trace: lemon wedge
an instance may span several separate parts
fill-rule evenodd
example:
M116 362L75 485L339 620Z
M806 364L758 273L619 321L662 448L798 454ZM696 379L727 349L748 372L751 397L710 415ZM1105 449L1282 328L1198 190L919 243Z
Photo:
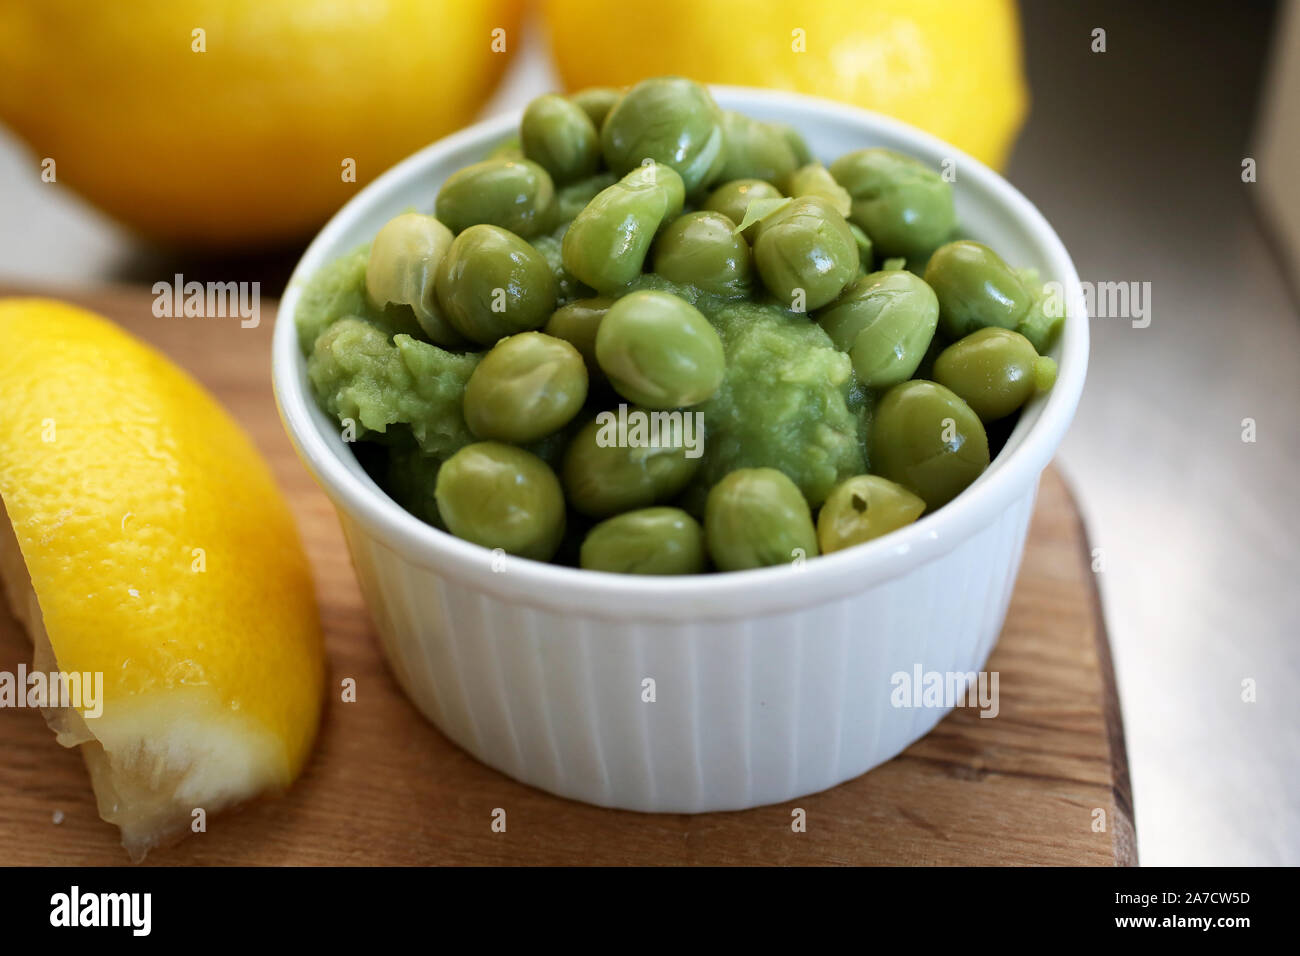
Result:
M0 577L11 608L34 642L33 670L102 680L102 701L50 699L44 712L61 745L82 748L102 817L120 828L123 844L134 859L185 834L223 808L287 787L305 765L318 723L325 679L322 640L310 572L288 507L252 443L214 400L183 371L109 322L83 310L47 299L0 300Z

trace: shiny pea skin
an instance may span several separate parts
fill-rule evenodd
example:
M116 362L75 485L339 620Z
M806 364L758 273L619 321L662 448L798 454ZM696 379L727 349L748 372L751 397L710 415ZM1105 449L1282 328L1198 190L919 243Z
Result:
M726 142L726 160L718 180L757 179L779 184L792 174L799 164L794 152L783 131L775 126L734 111L723 111Z
M578 350L562 339L538 332L525 332L502 339L483 357L470 376L465 389L463 406L466 423L476 437L525 444L537 441L567 424L580 410L587 396L588 380L585 364Z
M849 153L835 160L828 169L834 178L852 197L851 219L870 236L878 255L923 259L952 233L956 222L951 185L934 170L915 158L884 148L870 148Z
M746 208L744 217L737 225L737 230L750 244L752 250L756 245L759 237L767 226L780 221L788 208L793 204L794 200L787 197L778 198L755 198Z
M666 501L681 492L698 471L703 435L695 430L695 418L690 412L662 412L631 407L620 413L604 411L577 432L565 450L561 471L565 494L573 510L592 517L602 518Z
M367 295L372 305L381 309L389 305L410 306L419 326L433 343L448 348L460 348L466 341L445 319L436 299L436 272L454 238L450 230L434 217L415 213L406 213L393 218L380 229L371 245L366 267L365 280Z
M771 468L750 468L731 471L708 491L704 523L707 549L715 566L721 571L733 571L791 563L818 554L818 541L809 505L794 482L782 472Z
M977 331L948 346L936 359L933 371L934 380L962 398L985 423L1005 417L1020 408L1040 389L1050 388L1056 378L1056 363L1049 357L1040 357L1028 339L1016 332L996 327L989 327Z
M962 399L944 386L926 380L912 380L895 386L886 392L875 409L871 440L871 462L873 471L903 486L923 499L931 512L944 505L972 483L989 465L989 450L986 432L978 416Z
M924 280L935 290L940 306L940 323L948 338L959 339L983 327L1015 328L1027 314L1032 302L1032 295L1015 273L996 252L986 245L970 240L959 240L942 246L933 253L925 269Z
M595 526L586 536L580 549L580 566L585 569L631 574L671 575L700 573L705 570L706 562L703 530L695 519L683 510L671 507L652 507L628 512L608 519Z
M550 176L543 167L528 159L490 158L463 168L450 176L439 191L435 204L437 217L457 234L476 224L495 225L526 238L546 230L549 226L551 209L554 199L554 185Z
M617 291L640 275L655 235L663 223L677 216L681 211L684 199L683 179L671 168L657 162L635 168L618 182L597 194L577 216L564 234L562 245L563 264L575 277L595 290L606 293Z
M912 523L924 512L926 505L922 499L897 483L876 475L862 475L845 480L833 490L821 507L817 520L818 543L823 554L835 552L879 537Z
M601 142L606 165L618 175L624 175L649 160L669 166L679 175L687 194L693 194L717 180L726 160L723 115L707 89L696 82L679 77L659 77L645 80L631 88L610 111L601 129Z
M543 328L546 334L565 340L576 348L584 359L589 375L598 374L603 378L604 373L600 373L595 350L595 342L599 326L605 315L616 300L608 297L596 297L572 301L556 310Z
M782 199L782 193L772 184L760 179L740 179L722 183L709 194L702 209L723 214L733 223L733 228L743 223L749 203L756 199ZM746 230L745 237L748 242L753 240L753 229Z
M545 94L532 100L525 109L520 126L520 137L525 156L547 170L555 184L564 184L593 175L600 161L601 155L598 131L585 111L570 100L555 94Z
M782 188L788 196L795 197L814 195L825 199L842 216L847 218L851 213L852 201L848 192L836 182L824 165L820 163L812 163L799 167L783 181Z
M703 291L726 298L743 298L749 293L752 273L750 249L744 238L735 233L735 224L723 214L709 211L696 211L679 216L661 231L652 248L652 270L669 281L693 286Z
M939 309L936 295L922 279L907 271L882 271L858 278L829 306L818 313L817 319L838 349L848 353L859 381L865 386L880 388L892 386L913 377L923 358L936 331Z
M596 338L596 356L601 369L619 394L636 403L651 409L671 409L692 406L711 397L721 385L725 372L725 354L720 337L708 320L691 304L667 292L637 291L617 300L600 323Z
M555 277L545 257L525 240L502 228L490 225L474 225L458 235L441 262L437 277L438 301L448 322L465 338L489 346L504 336L537 328L543 325L556 307L557 287Z
M490 549L499 548L511 554L546 562L553 556L563 537L566 513L562 489L553 471L538 457L522 449L495 441L469 444L454 454L438 469L435 492L438 511L451 534Z
M762 222L753 249L756 270L767 288L783 305L796 311L811 311L832 302L858 273L860 257L857 244L844 219L822 197L806 196L791 201L777 213Z
M570 95L569 99L585 112L597 131L601 129L609 113L624 94L623 90L614 87L605 86L585 88Z

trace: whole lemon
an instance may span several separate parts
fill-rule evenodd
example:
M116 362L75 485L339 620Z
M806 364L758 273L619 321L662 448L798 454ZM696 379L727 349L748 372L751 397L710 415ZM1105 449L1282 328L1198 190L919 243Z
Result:
M851 103L903 119L952 143L995 167L1003 165L1028 105L1022 67L1018 16L1014 0L829 0L795 5L785 0L659 0L619 5L615 14L604 0L547 0L547 18L558 69L568 88L631 84L648 77L673 72L705 82L788 89Z
M374 176L421 146L469 122L494 88L518 41L522 0L141 0L87 3L82 0L0 0L0 118L31 145L44 165L108 214L154 238L206 246L268 245L306 235Z

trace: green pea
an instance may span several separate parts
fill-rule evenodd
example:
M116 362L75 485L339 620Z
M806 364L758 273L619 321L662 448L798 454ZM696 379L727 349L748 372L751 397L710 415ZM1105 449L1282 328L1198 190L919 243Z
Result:
M691 412L671 411L651 411L634 407L618 412L604 411L578 431L566 449L561 471L566 497L575 511L599 518L644 507L673 498L687 485L700 467L703 435L695 429L697 420Z
M746 212L751 201L759 199L782 199L782 193L772 184L760 179L740 179L723 183L710 193L703 207L705 210L718 212L730 219L734 226L738 226L745 220ZM752 243L755 231L751 228L744 231L744 239Z
M860 262L860 271L864 274L870 273L873 269L874 259L874 253L872 241L863 230L854 223L850 222L849 227L858 247Z
M876 538L912 523L924 512L926 505L922 499L897 483L875 475L862 475L845 480L833 490L821 507L817 521L818 543L823 554L835 552Z
M609 113L625 93L618 88L605 86L606 87L590 87L571 94L568 98L586 113L596 130L601 129Z
M526 238L546 230L554 198L554 186L550 176L543 167L527 159L490 158L466 167L452 174L444 183L436 199L437 217L456 233L478 224L495 225Z
M869 387L889 387L912 377L923 359L936 330L939 308L935 293L922 279L907 271L881 271L856 279L830 306L818 314L817 319L837 348L849 354L859 381Z
M751 255L747 242L735 232L735 224L723 214L709 211L698 211L681 215L661 231L653 246L653 271L673 282L694 286L703 291L726 298L743 298L749 293L751 282Z
M973 482L989 465L989 451L986 433L978 416L962 399L944 386L924 380L912 380L895 386L885 393L875 410L870 456L874 471L920 496L931 511L949 501Z
M522 449L494 441L469 444L450 457L438 470L435 494L437 508L449 531L458 537L492 549L499 548L513 555L545 561L553 556L563 536L565 524L564 494L554 472L538 457Z
M1034 377L1036 391L1041 393L1050 390L1054 385L1057 379L1059 370L1056 362L1048 356L1041 356L1034 364Z
M601 129L601 140L605 162L617 175L624 175L648 160L667 165L680 175L686 193L693 194L717 179L726 160L723 115L708 90L700 84L678 77L662 77L645 80L631 88L610 111Z
M525 156L545 168L556 184L563 184L592 175L600 162L601 154L598 131L585 111L570 100L555 94L545 94L532 100L524 111L520 127L520 136Z
M448 322L464 337L480 344L491 345L504 336L541 327L555 309L557 293L556 280L544 256L526 241L498 226L477 225L468 228L455 238L440 265L436 279L438 300Z
M708 491L704 524L707 549L714 564L721 571L734 571L789 563L818 554L818 542L809 505L794 482L782 472L771 468L750 468L731 471Z
M791 150L796 162L796 168L804 166L814 161L814 157L807 143L801 133L791 125L781 122L769 121L768 125L777 130L782 136Z
M575 219L598 194L616 183L619 179L610 172L605 171L571 182L557 190L554 211L554 219L559 223L568 223Z
M799 167L784 180L782 187L787 195L792 197L811 196L819 196L824 199L842 216L847 218L850 214L853 203L848 192L836 182L824 165L815 162Z
M477 437L525 444L536 441L561 428L575 416L585 401L588 389L587 372L580 353L568 342L539 332L526 332L501 339L481 360L469 378L464 395L464 415L469 428Z
M721 181L741 179L757 179L779 184L792 174L799 164L790 143L782 129L734 111L722 111L726 140L725 163L718 177Z
M821 197L807 196L792 200L782 209L762 222L753 249L755 265L764 285L778 300L797 311L811 311L830 303L857 274L860 260L858 246L844 219Z
M436 299L436 275L438 267L453 241L452 232L434 217L409 212L393 218L380 229L371 245L365 273L366 292L371 304L381 309L388 305L405 306L411 309L418 324L430 341L443 347L456 348L465 345L465 340L445 319Z
M557 309L548 320L543 330L546 334L565 340L576 348L584 360L589 376L598 375L602 377L597 360L595 345L597 333L601 322L615 300L608 297L595 297L571 302Z
M849 193L853 200L851 219L872 238L878 254L923 259L949 236L956 225L951 186L935 171L917 159L883 148L869 148L846 154L830 165L830 173Z
M958 339L984 327L1016 328L1031 308L1032 296L1011 268L988 246L967 239L942 245L931 257L925 271L925 280L938 296L941 326L949 338Z
M488 152L484 159L497 159L520 160L525 158L520 141L517 136L512 136L499 143Z
M1065 304L1061 296L1061 289L1053 283L1042 284L1035 269L1017 269L1013 271L1031 297L1030 306L1015 327L1015 331L1027 338L1040 355L1050 349L1057 339L1065 321Z
M753 248L765 228L769 225L780 221L788 208L794 203L793 199L786 197L778 198L756 198L747 205L744 218L737 224L737 231L743 235Z
M562 238L551 234L542 234L528 240L529 244L542 256L551 272L556 284L556 305L563 304L586 295L590 295L592 291L571 274L563 264L562 245Z
M682 178L669 166L652 163L635 169L618 182L596 195L574 220L564 235L562 246L563 264L576 278L600 292L615 292L641 274L646 256L660 226L680 213L684 199Z
M639 290L616 301L601 322L595 339L598 364L620 395L651 409L683 408L711 398L721 384L725 371L725 356L721 339L705 317L694 306L670 293Z
M1050 388L1056 378L1056 364L1051 358L1040 357L1028 339L1016 332L996 327L989 327L977 331L948 346L936 359L933 372L934 379L960 397L987 423L1006 416L1017 410L1038 391Z
M695 574L705 570L704 534L698 522L683 510L670 507L652 507L628 512L608 519L593 527L581 544L580 567L587 569L619 573L661 575Z

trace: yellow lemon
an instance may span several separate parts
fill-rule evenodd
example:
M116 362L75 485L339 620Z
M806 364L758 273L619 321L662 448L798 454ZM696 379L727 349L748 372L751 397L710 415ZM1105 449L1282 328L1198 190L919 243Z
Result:
M1022 70L1018 16L1014 0L830 0L799 4L778 0L659 0L619 5L614 12L604 0L547 0L547 17L558 68L568 88L632 84L646 77L672 72L706 82L788 89L851 103L903 119L952 143L997 168L1002 165L1022 121L1028 101Z
M37 161L53 160L55 182L68 184L114 217L156 238L210 246L265 245L305 235L379 173L419 147L468 123L491 93L517 43L521 0L136 0L113 2L0 0L0 119L31 144Z
M46 714L62 745L82 747L102 816L120 828L124 845L135 857L190 828L193 810L216 811L261 793L282 790L299 774L310 751L322 703L324 672L322 641L310 571L287 505L251 442L215 401L184 372L104 319L66 304L40 299L0 300L0 575L12 608L35 642L33 672L68 674Z

